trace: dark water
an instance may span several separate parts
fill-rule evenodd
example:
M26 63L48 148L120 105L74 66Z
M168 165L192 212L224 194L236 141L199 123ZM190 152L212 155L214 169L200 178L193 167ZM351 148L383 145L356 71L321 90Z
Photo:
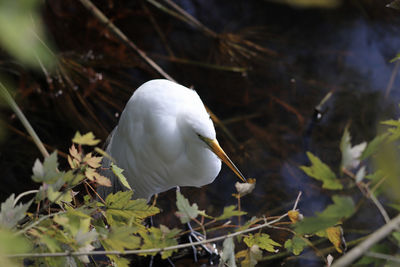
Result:
M305 176L297 167L308 162L304 152L311 151L337 170L340 160L339 142L345 125L349 122L354 144L371 139L376 133L377 125L382 119L394 118L398 115L397 106L400 96L400 83L394 63L389 62L400 49L399 12L384 7L388 1L349 1L335 9L299 9L262 1L208 1L195 0L175 2L214 31L220 33L234 33L267 49L252 56L229 55L226 50L220 51L216 40L146 4L165 36L168 47L161 41L140 2L119 3L111 1L95 2L126 34L162 66L167 73L186 86L194 86L205 103L225 124L237 142L232 141L217 127L217 132L222 146L245 175L257 179L257 187L253 194L242 199L242 206L251 216L280 215L291 207L299 191L304 192L299 207L306 216L322 210L330 203L331 193L320 189L320 184ZM18 101L44 142L66 152L75 130L83 132L91 130L103 140L118 121L116 117L135 88L145 81L160 77L134 53L104 31L103 27L77 3L61 3L57 1L48 1L43 11L50 34L62 55L74 87L55 82L50 87L40 73L23 72L21 76L12 76L18 86ZM36 187L29 180L34 159L40 156L32 143L8 129L8 135L1 145L0 158L2 177L1 196L3 200L11 192L21 192ZM237 203L233 196L236 177L224 166L216 182L201 189L183 189L184 194L212 215L219 215L223 206ZM383 223L378 211L367 202L357 218L345 223L348 228L372 229ZM169 48L176 57L199 62L244 68L242 72L222 71L206 67L177 63L165 59ZM322 119L317 122L313 121L314 108L330 90L334 93L324 106ZM321 262L313 257L305 262L301 260L273 261L291 266L321 266ZM160 204L167 212L175 203L174 191L160 195ZM178 222L173 215L166 212L157 220L172 227ZM20 130L20 124L5 110L5 121ZM361 194L355 190L348 193L359 199ZM78 99L80 95L89 108ZM90 109L97 117L90 116Z

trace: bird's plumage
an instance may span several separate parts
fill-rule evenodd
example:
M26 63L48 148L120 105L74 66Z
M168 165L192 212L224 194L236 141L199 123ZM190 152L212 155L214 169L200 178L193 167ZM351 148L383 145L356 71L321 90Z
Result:
M154 194L162 192L176 186L194 186L199 187L211 183L218 174L221 168L221 160L216 156L199 136L212 140L216 140L216 133L212 122L199 96L195 91L170 81L161 79L148 81L138 88L131 97L122 113L118 124L111 135L106 151L115 160L117 165L125 170L124 174L134 191L134 197L148 199ZM103 196L113 191L122 189L114 175L112 176L113 188L102 188L98 191ZM103 166L108 167L110 161L104 160Z

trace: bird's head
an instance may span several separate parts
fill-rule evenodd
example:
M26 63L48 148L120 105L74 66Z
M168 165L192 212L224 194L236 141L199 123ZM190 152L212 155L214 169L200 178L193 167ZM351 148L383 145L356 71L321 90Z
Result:
M214 126L210 116L207 112L202 102L195 91L196 97L196 101L192 101L189 105L185 105L185 107L181 113L181 120L185 125L186 131L186 135L188 135L192 141L204 146L209 149L232 170L243 182L247 182L245 178L235 165L220 146L216 138L216 134Z

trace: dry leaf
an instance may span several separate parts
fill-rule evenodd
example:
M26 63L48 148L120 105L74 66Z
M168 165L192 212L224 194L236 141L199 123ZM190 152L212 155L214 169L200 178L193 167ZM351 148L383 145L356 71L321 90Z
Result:
M297 210L290 210L288 213L289 218L293 224L294 223L295 223L302 220L303 219L303 215Z

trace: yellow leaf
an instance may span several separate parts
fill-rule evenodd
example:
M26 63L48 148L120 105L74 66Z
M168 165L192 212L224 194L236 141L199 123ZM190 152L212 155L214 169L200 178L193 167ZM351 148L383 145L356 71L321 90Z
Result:
M81 159L81 152L80 154L73 143L71 147L69 150L70 155L74 158L78 160L80 163Z
M75 169L79 167L80 165L79 161L74 158L72 158L69 154L68 157L68 162L71 168L71 169Z
M100 185L108 187L111 187L111 181L107 178L106 177L101 175L95 171L95 170L91 168L87 168L85 172L85 176L90 180L95 182Z
M72 140L74 143L82 145L86 145L93 146L97 145L100 141L99 139L95 139L95 137L92 132L87 133L82 136L79 131L75 134L75 135L73 139Z
M102 157L92 157L92 153L87 153L89 154L86 154L83 160L83 161L91 167L93 168L97 168L101 166L100 161L101 163Z
M343 235L343 231L341 226L334 226L326 229L326 233L328 238L338 252L341 253L346 250L346 244Z
M299 211L295 210L290 210L288 213L289 218L293 224L294 223L295 223L302 220L303 218L303 216Z

